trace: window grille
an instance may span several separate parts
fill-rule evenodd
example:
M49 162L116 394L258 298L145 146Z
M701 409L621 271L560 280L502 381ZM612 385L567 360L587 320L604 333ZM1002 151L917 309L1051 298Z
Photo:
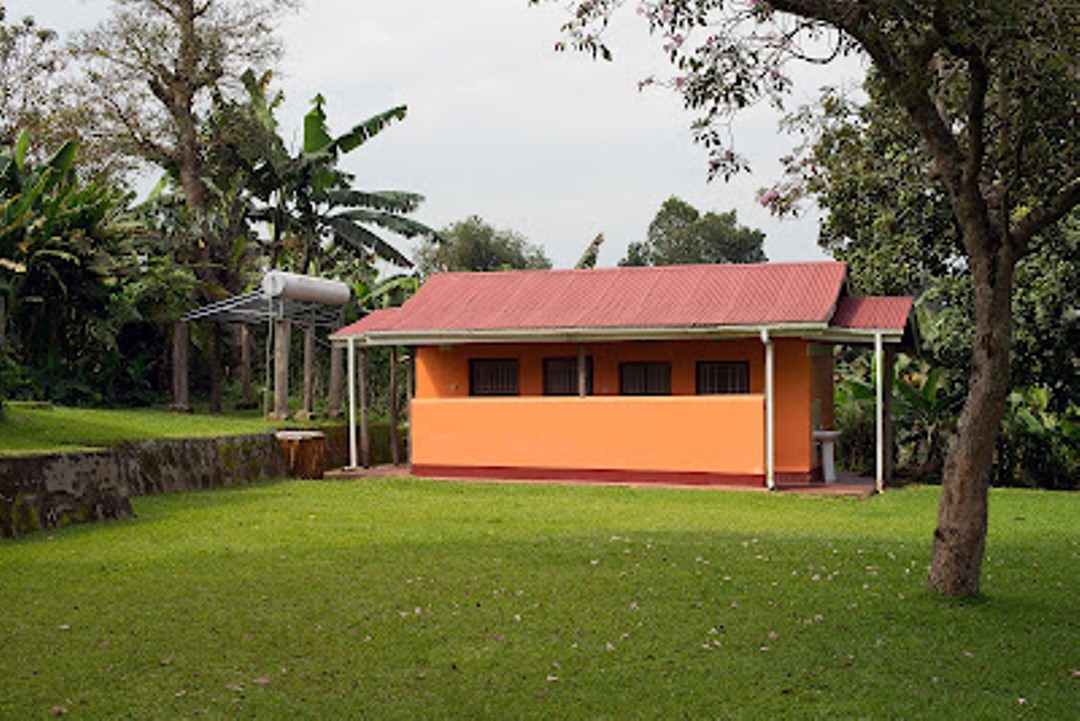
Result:
M566 358L545 358L543 362L543 386L545 395L564 396L578 395L578 381L577 360L576 356ZM586 395L593 395L593 366L592 357L588 356L586 360Z
M670 364L665 362L634 362L620 364L620 395L671 395L670 374Z
M742 394L749 393L749 363L744 361L734 362L707 362L703 361L697 363L697 394Z
M519 394L518 368L518 359L471 359L470 364L470 378L469 395L474 396L515 396Z

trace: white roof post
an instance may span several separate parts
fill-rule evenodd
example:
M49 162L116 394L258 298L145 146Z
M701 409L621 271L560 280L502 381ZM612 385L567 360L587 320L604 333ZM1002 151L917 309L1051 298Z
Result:
M884 367L883 336L881 332L874 332L874 364L876 380L875 427L875 486L878 493L882 492L884 488L884 455L885 451L884 440Z
M765 348L765 465L766 485L769 490L775 490L775 415L774 392L774 346L767 329L763 328L760 331L760 336Z
M348 417L349 463L349 468L353 469L357 468L356 419L356 371L355 348L355 337L349 337L347 343L347 359L348 393L349 406Z

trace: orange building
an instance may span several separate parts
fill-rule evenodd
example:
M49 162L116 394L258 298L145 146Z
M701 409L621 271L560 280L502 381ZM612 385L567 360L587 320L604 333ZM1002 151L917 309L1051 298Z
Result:
M414 381L409 407L411 470L417 476L620 480L764 485L770 487L822 480L821 440L831 443L833 423L833 358L835 344L873 344L880 365L906 334L912 302L910 298L859 298L848 295L844 263L807 263L436 274L401 308L377 311L330 336L334 342L348 346L351 369L357 352L373 346L409 347ZM879 412L879 445L885 445L885 415ZM351 391L350 418L355 418L355 390Z

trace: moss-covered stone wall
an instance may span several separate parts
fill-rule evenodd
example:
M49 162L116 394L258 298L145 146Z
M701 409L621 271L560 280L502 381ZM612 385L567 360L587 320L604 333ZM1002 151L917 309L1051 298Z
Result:
M73 523L124 518L132 516L130 497L142 495L219 487L286 475L285 459L274 435L263 435L128 443L113 450L0 458L0 536L13 537L34 531Z

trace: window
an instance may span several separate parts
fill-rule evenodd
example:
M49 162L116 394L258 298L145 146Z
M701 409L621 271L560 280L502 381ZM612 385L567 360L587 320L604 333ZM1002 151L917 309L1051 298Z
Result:
M470 364L469 395L474 396L515 396L519 394L518 371L518 359L471 359Z
M749 363L744 361L740 362L703 362L697 362L696 387L698 394L738 394L749 393Z
M578 383L577 360L576 356L566 358L545 358L543 362L543 391L545 395L563 396L578 395ZM586 358L586 395L593 395L593 369L592 356Z
M620 364L620 395L670 395L671 391L670 378L670 364L665 362L634 362Z

